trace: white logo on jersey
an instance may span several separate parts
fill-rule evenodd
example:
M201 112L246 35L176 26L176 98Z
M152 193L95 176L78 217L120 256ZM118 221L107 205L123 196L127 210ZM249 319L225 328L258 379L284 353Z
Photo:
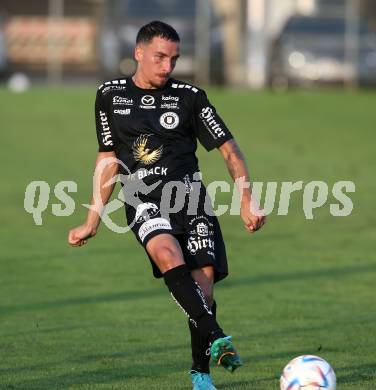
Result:
M166 96L162 95L162 101L173 101L177 102L179 101L179 97L175 96L171 96L171 95Z
M160 118L160 125L167 129L173 129L177 127L179 123L179 117L176 113L172 112L167 112L163 114L162 114Z
M125 105L129 106L133 105L133 99L129 99L125 97L118 96L114 96L113 99L113 104L116 105Z
M178 110L179 108L178 103L176 102L172 102L170 103L162 103L160 107L162 109L167 109L169 110L174 109Z
M115 85L109 85L111 86L107 86L100 90L104 96L107 92L112 91L117 91L126 90L126 88L125 86Z
M149 109L153 109L157 107L154 105L155 99L153 96L149 95L144 95L143 97L142 95L141 101L142 105L140 105L140 108Z
M220 125L214 118L214 113L212 108L210 107L205 107L204 109L203 107L199 116L202 120L203 123L207 129L210 133L215 139L220 137L225 136L225 132L222 129Z
M105 112L100 110L99 113L101 122L102 130L101 134L103 137L102 136L102 141L105 146L113 146L112 136L109 125L106 113Z
M127 108L128 109L115 109L114 112L115 114L124 115L129 115L131 113L131 109Z

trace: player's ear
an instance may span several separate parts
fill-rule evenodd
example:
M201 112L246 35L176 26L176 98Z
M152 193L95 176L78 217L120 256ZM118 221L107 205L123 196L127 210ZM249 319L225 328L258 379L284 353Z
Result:
M137 62L138 62L142 59L143 53L143 49L141 45L136 45L134 52L134 57Z

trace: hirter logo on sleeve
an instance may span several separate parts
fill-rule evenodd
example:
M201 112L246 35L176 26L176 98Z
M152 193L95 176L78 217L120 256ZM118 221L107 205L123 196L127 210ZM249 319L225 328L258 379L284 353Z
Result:
M102 141L105 146L113 146L112 136L111 133L107 117L106 113L103 111L99 111L102 129L101 136L102 134Z
M215 115L212 108L210 107L206 107L201 110L201 112L199 116L202 121L202 122L211 135L216 139L225 136L225 133L221 127L220 123L217 122L214 116Z

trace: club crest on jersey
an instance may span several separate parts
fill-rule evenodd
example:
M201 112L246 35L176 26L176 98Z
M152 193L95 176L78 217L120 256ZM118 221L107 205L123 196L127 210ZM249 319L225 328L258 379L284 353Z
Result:
M172 112L167 112L163 114L162 114L160 118L160 122L161 126L167 129L173 129L177 127L179 123L179 117L176 113Z
M145 165L149 165L154 163L158 161L161 157L163 152L163 145L159 146L157 149L151 150L150 145L148 149L148 144L149 138L152 134L141 134L135 141L132 146L134 159L137 161L141 162Z

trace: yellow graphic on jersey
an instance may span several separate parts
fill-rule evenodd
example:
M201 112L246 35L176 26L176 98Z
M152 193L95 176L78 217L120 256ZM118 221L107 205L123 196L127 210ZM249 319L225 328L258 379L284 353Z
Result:
M163 150L163 145L153 151L148 148L146 148L148 140L149 135L142 134L144 135L139 136L133 144L133 155L136 161L141 161L143 164L148 165L153 164L161 158Z

